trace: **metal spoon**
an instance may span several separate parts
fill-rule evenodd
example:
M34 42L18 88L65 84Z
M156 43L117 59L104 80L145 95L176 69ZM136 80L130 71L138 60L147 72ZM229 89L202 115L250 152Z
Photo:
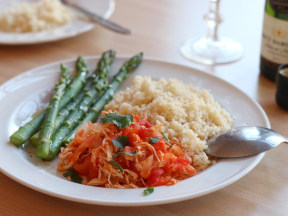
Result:
M102 26L115 32L117 32L123 34L131 34L131 32L129 29L125 28L114 22L108 20L98 15L87 10L79 5L75 4L75 3L68 0L61 0L62 3L66 5L70 6L86 15L92 20L96 22Z
M277 146L282 143L288 143L286 138L273 130L267 128L261 127L245 126L243 127L235 128L214 136L207 141L208 148L206 151L207 154L217 157L225 158L242 157L255 155L264 152L273 148Z

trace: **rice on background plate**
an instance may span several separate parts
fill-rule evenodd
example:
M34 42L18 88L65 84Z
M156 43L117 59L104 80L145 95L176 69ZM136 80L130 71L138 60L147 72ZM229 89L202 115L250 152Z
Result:
M67 23L72 21L75 17L72 11L58 0L41 0L43 1L29 2L25 2L16 4L9 8L0 15L0 31L9 32L21 33L34 32L52 29L63 25Z

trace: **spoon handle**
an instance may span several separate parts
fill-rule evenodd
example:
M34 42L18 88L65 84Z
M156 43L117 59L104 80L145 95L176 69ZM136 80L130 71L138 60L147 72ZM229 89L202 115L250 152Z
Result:
M92 20L96 22L102 26L115 32L117 32L123 34L131 34L131 32L129 29L125 28L114 22L108 20L96 14L91 12L80 6L76 4L68 4L69 3L65 0L62 0L63 3L68 5L79 11L80 11L86 15Z

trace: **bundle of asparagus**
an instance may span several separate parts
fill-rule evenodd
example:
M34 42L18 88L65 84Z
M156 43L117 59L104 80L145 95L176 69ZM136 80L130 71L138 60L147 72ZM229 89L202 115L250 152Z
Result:
M22 146L28 139L32 145L36 147L36 156L44 160L52 160L59 152L61 147L72 138L82 123L90 121L95 122L106 104L111 100L115 92L119 86L127 77L131 73L139 66L142 61L142 52L134 56L124 63L109 85L108 76L111 70L111 66L115 58L115 51L109 50L102 54L95 71L90 76L87 63L82 57L78 57L76 64L77 73L73 81L71 73L64 65L61 65L61 75L52 95L50 101L48 108L43 112L38 115L29 122L19 128L15 133L10 136L10 142L18 146Z

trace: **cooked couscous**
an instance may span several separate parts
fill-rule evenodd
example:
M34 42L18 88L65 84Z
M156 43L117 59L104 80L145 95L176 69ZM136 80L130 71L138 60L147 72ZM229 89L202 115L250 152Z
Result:
M212 163L204 151L206 147L206 141L208 138L222 130L230 129L232 120L228 112L219 105L207 90L199 90L190 85L184 85L181 81L173 79L167 80L162 79L157 81L153 80L149 77L144 77L138 76L134 78L132 86L117 94L111 102L107 105L105 109L111 111L116 111L122 114L134 114L147 119L154 124L162 124L165 132L170 139L174 138L178 139L186 150L192 157L197 170L202 170L208 167Z

